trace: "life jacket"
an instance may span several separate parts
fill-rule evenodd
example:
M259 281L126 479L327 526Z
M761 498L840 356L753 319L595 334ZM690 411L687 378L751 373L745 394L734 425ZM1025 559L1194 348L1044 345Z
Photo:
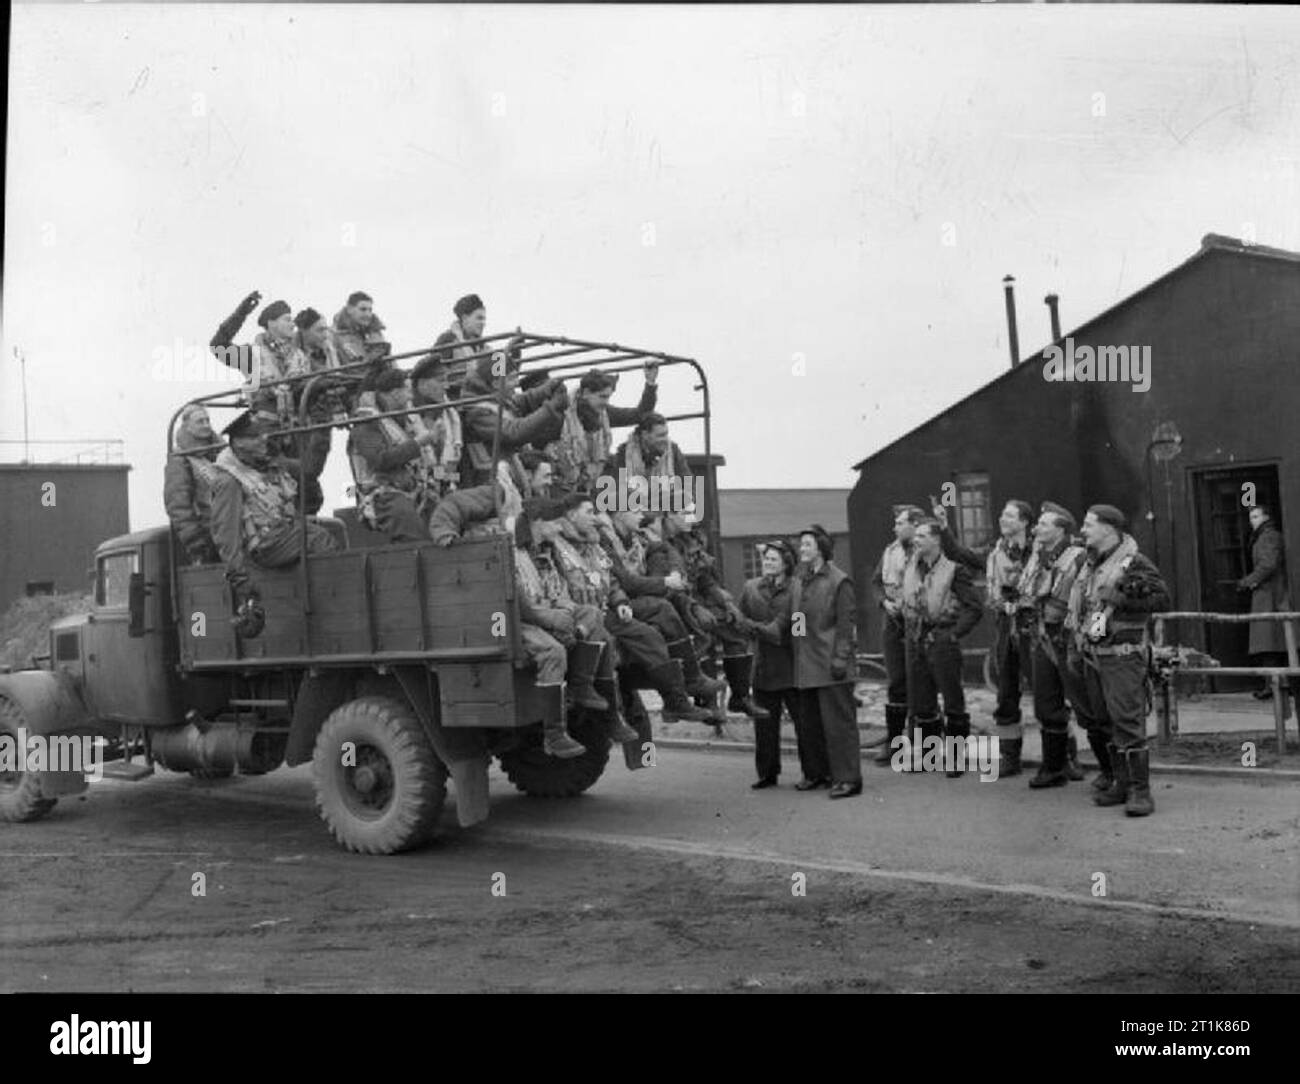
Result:
M671 442L663 452L656 456L649 456L635 432L623 445L622 449L629 487L633 484L643 485L650 507L681 512L689 516L695 514L694 493L689 469L677 445Z
M502 491L500 503L500 517L503 522L507 520L513 523L523 511L523 496L512 472L511 465L507 460L500 460L497 466L497 479Z
M377 315L373 315L370 323L364 330L349 317L346 306L333 317L332 327L337 334L337 342L348 363L377 360L387 355L391 346L384 334L385 326Z
M516 578L521 594L534 605L543 605L548 601L543 581L530 552L522 546L515 546L514 553Z
M440 496L457 488L460 479L459 468L464 446L461 420L458 412L453 406L439 411L431 425L421 414L408 415L408 425L412 436L417 437L428 432L438 432L441 428L441 440L421 445L420 469L423 475L423 484Z
M293 340L293 353L289 361L289 376L301 376L324 373L339 369L347 359L342 355L337 332L332 328L328 328L322 345L314 350L306 345L302 331L297 332ZM333 418L340 421L349 411L348 393L343 388L329 387L319 391L314 395L310 409L310 416L313 422L322 422ZM292 390L294 409L298 410L306 381L294 386Z
M282 469L258 470L245 464L237 458L231 449L225 448L217 456L213 466L232 476L239 484L243 493L242 512L242 533L247 552L255 552L272 532L293 520L296 510L297 484L290 474Z
M396 471L383 472L387 478L381 479L379 474L355 448L354 443L350 441L348 453L357 490L363 494L385 489L413 493L419 486L418 470L410 460ZM395 448L412 439L394 418L378 418L372 425L377 423L389 449ZM363 408L356 412L355 417L364 419L371 411Z
M363 455L357 451L353 439L348 440L348 456L355 484L348 488L348 493L356 500L359 518L374 531L379 529L375 505L375 495L387 492L401 492L417 498L417 512L424 513L424 495L415 461L408 461L395 472L385 472L386 478L382 480ZM410 438L394 418L381 418L376 420L390 448L398 446ZM379 412L375 406L358 407L353 418L364 418Z
M645 545L639 533L634 531L630 540L625 543L615 527L602 527L598 528L603 541L607 542L615 557L627 570L639 575L645 575Z
M554 460L557 479L567 489L591 491L608 463L612 444L612 434L606 409L599 410L597 429L589 431L584 427L579 412L580 394L575 394L571 399L564 417L561 437L551 445L551 453Z
M921 571L919 557L912 557L905 569L900 600L906 623L911 626L923 623L934 625L956 617L960 607L951 589L957 565L941 553L925 572Z
M625 545L620 538L619 545L622 551L621 555L630 569L638 574L645 574L646 544L639 532L633 532L631 539Z
M911 556L909 548L895 539L883 552L881 564L881 576L884 595L891 602L899 603L903 590L904 574Z
M476 403L464 408L463 423L489 411L495 421L499 405L502 420L515 420L520 416L515 404L515 393L506 392L504 396L499 394L492 371L494 363L505 358L504 352L498 351L492 355L479 358L468 370L462 385L462 396L467 398L488 395L494 396L494 400ZM493 456L493 444L491 440L472 440L464 443L463 472L468 474L473 484L485 484L489 481ZM526 474L516 453L501 451L499 461L509 462L516 478L522 479Z
M440 349L445 352L449 352L449 360L463 361L468 362L483 348L468 345L464 331L460 324L459 320L454 320L447 330L456 341L455 345L444 344Z
M1008 604L1003 594L1003 588L1008 587L1018 589L1023 572L1026 558L1023 549L1019 557L1012 554L1005 538L999 538L997 543L990 552L986 564L986 593L989 607L1000 612L1007 612ZM1028 605L1027 600L1019 597L1013 605L1013 609Z
M1083 547L1065 544L1055 558L1046 564L1041 548L1036 547L1026 563L1020 583L1021 596L1032 601L1037 612L1045 625L1056 626L1063 622L1069 609L1069 600L1073 585L1086 559L1086 551Z
M296 344L295 338L281 340L264 331L255 336L252 346L252 373L257 375L258 388L249 390L248 395L250 406L263 417L278 420L291 418L293 413L293 392L290 386L282 384L274 387L261 386L297 375L306 370L307 358Z
M574 602L603 608L612 588L612 562L599 543L568 538L561 527L551 534L548 540L560 571L568 584L570 596Z
M1145 639L1148 621L1145 615L1135 619L1115 618L1112 613L1113 605L1102 601L1101 594L1110 592L1118 583L1139 551L1135 539L1126 533L1115 548L1101 561L1094 563L1091 558L1084 562L1074 582L1069 598L1069 608L1066 618L1066 626L1074 631L1076 642L1080 648L1113 642L1117 635L1127 642ZM1100 615L1104 620L1105 634L1099 638L1089 635Z

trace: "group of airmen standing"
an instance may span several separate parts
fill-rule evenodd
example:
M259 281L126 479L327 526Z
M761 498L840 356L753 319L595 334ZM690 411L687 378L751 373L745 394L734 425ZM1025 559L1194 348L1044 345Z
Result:
M1120 509L1103 503L1089 507L1079 530L1074 516L1058 503L1043 501L1037 519L1027 501L1008 500L999 519L1000 537L984 554L961 545L949 529L945 506L933 499L931 514L912 504L895 508L894 541L884 550L873 579L881 608L884 661L889 679L885 718L889 740L876 761L890 763L892 742L911 724L925 736L969 736L970 720L962 690L962 640L977 626L986 610L995 614L997 698L994 720L1001 753L999 779L1022 773L1022 680L1028 680L1042 739L1042 765L1028 784L1033 788L1057 787L1082 778L1069 713L1083 729L1099 767L1093 799L1100 806L1122 806L1130 817L1153 813L1146 730L1150 688L1150 615L1169 608L1169 593L1157 567L1139 551ZM974 575L984 573L984 597L975 587ZM948 776L962 775L949 765Z

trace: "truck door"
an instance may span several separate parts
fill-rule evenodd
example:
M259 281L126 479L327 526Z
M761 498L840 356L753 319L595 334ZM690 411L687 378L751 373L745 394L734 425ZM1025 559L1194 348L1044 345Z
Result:
M86 695L92 713L105 720L169 726L181 722L175 668L173 631L167 623L166 594L169 580L160 546L139 546L100 553L96 560L95 607L86 627ZM132 611L132 594L135 598L135 622Z

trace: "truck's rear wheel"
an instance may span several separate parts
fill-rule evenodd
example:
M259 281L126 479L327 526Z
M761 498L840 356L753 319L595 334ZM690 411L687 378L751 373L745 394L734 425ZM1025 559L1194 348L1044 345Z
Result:
M446 776L421 725L407 706L385 697L364 697L341 705L324 722L316 740L313 764L317 810L339 844L352 852L389 855L421 844L434 832L444 802Z
M205 768L193 768L188 771L192 778L202 780L211 780L228 778L234 775L234 771L233 767L209 767Z
M250 776L266 774L278 768L284 762L288 738L287 733L268 731L260 731L253 735L246 752L240 758L239 769L241 774Z
M609 758L610 740L604 735L604 721L584 716L581 722L570 722L569 733L587 748L581 756L563 760L545 754L540 733L533 740L499 755L502 769L517 789L531 796L546 798L573 797L590 788L602 775Z
M13 756L14 764L0 763L0 821L17 822L28 822L37 820L49 813L57 803L57 799L43 797L37 774L23 770L27 751L19 746L19 729L26 729L26 719L20 709L8 699L0 697L0 735L8 737L9 741L3 742L0 748L8 746L4 751L4 762Z

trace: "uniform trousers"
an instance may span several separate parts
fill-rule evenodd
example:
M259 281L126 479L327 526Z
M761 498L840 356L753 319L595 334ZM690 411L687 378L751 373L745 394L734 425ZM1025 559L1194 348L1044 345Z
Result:
M801 709L801 698L799 690L789 687L778 689L753 689L753 697L768 714L769 719L754 719L755 743L755 764L758 778L777 778L780 773L780 724L783 708L789 712L795 728L799 759L803 777L809 779L820 779L830 775L824 734L820 728L812 732Z
M396 489L376 491L373 496L373 504L376 530L388 536L391 542L427 541L430 537L426 523L419 514L412 496Z
M1068 635L1061 625L1047 627L1046 635L1035 635L1033 662L1033 695L1034 713L1044 733L1067 734L1071 708L1079 726L1088 731L1096 729L1098 725L1091 708L1088 691L1080 670L1069 662Z
M302 554L302 535L301 524L296 521L282 524L267 534L255 550L249 552L249 558L257 566L268 569L283 567L295 563ZM316 523L308 522L307 527L307 553L312 554L332 551L337 549L333 538L325 528Z
M1088 702L1103 734L1121 751L1146 747L1147 691L1147 665L1145 651L1138 651L1128 654L1097 654L1085 647L1081 658L1082 672L1088 693Z
M800 709L810 733L820 733L830 777L833 783L857 784L861 782L860 739L857 722L856 701L853 695L853 684L848 681L824 686L799 689ZM810 752L813 760L817 761L819 749L815 744ZM824 774L809 778L825 778Z
M997 669L997 704L994 714L995 721L999 727L1013 726L1018 727L1022 720L1021 705L1021 677L1030 677L1032 668L1032 649L1029 636L1018 628L1012 615L1000 611L997 616L997 632L994 650Z
M907 705L907 674L906 651L904 623L901 617L895 617L885 614L882 623L882 639L883 661L887 676L887 704L901 706Z
M907 702L909 712L917 722L939 719L939 696L943 697L943 714L951 719L955 717L962 719L967 718L962 679L963 660L959 641L950 636L933 640L928 644L910 636L906 641L907 673Z

